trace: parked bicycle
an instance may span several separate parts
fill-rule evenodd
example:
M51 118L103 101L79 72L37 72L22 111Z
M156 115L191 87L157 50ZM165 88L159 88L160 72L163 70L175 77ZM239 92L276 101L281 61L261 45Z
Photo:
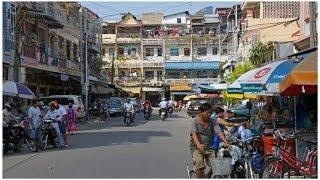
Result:
M311 141L303 140L307 144L303 158L300 160L295 156L286 151L286 143L289 138L296 138L302 140L292 133L285 132L284 137L279 130L274 130L274 134L277 140L276 145L276 150L274 155L267 159L263 167L262 173L260 174L260 178L284 178L285 176L289 179L291 175L299 176L303 176L309 178L317 178L317 151L318 153L317 146L317 141ZM284 146L281 146L282 142L284 142Z

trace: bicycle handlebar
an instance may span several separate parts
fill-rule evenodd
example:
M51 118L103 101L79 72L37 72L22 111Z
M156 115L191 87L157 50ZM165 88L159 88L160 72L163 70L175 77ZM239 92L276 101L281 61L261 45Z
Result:
M295 137L295 133L294 132L290 134L291 133L285 132L285 134L286 135L282 136L280 130L277 130L277 128L274 132L274 134L277 135L275 136L280 138L285 141L286 141L289 139L285 137L289 136L290 138L294 138Z

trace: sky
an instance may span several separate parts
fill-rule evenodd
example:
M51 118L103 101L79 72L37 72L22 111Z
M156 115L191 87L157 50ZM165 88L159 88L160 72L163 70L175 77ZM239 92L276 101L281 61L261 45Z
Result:
M129 12L136 16L140 20L142 13L151 12L161 12L165 15L185 11L191 11L189 12L194 13L199 10L208 6L219 7L230 7L236 4L241 4L240 2L230 1L219 2L217 1L190 1L192 2L184 1L152 1L135 2L131 1L127 2L123 1L105 1L107 2L99 1L82 1L81 4L86 7L95 12L102 18L104 22L109 21L117 21L121 20L121 13Z

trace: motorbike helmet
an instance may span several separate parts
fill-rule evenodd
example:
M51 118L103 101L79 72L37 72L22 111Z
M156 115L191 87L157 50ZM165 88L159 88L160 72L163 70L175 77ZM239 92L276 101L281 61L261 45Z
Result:
M53 107L56 108L58 104L57 103L56 101L51 101L49 105L51 106L49 107Z
M130 99L126 99L126 103L130 103Z
M166 99L164 98L162 98L162 101L166 101Z

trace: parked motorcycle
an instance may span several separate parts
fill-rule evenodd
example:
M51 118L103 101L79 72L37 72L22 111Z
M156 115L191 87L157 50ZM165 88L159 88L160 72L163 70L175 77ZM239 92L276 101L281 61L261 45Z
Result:
M23 142L23 143L27 145L28 149L33 152L37 152L38 148L35 141L33 139L29 134L28 132L30 128L30 121L24 117L21 117L21 118L14 120L10 122L8 127L5 127L7 132L5 136L4 138L3 136L3 154L7 154L10 150L14 150L17 145L21 143L22 140Z

